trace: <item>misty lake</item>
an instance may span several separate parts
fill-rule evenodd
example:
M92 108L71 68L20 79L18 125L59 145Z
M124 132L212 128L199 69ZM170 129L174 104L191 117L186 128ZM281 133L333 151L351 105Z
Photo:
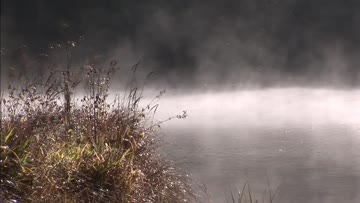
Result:
M185 120L173 120L164 124L161 131L163 140L162 151L165 156L174 161L175 165L188 173L200 184L205 185L213 203L231 201L230 190L236 195L246 181L250 184L252 193L261 203L263 196L268 203L268 179L273 192L279 187L274 202L286 203L291 202L301 203L322 202L360 202L360 95L358 91L288 88L280 89L212 92L197 94L175 94L163 98L160 103L158 118L165 118L186 109L189 115Z

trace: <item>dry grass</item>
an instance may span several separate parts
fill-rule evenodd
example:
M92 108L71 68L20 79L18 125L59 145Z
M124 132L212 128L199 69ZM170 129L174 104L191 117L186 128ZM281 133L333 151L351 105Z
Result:
M76 103L72 102L70 108L62 101L64 95L71 95L71 89L79 82L65 81L69 86L64 88L63 74L53 71L46 80L35 79L19 87L8 85L9 96L2 98L1 135L1 143L0 150L1 154L0 171L1 185L0 202L135 202L191 202L194 197L188 177L177 171L167 162L163 160L155 153L154 143L157 123L149 119L158 106L150 104L144 108L139 107L141 95L137 88L130 89L126 100L117 99L113 104L106 103L108 92L110 76L116 64L112 62L107 70L100 70L90 66L82 70L83 80L87 85L89 93ZM183 119L186 114L175 116Z
M90 65L86 65L79 70L69 73L70 66L63 70L54 70L44 79L37 77L32 80L18 80L13 68L9 74L9 79L18 85L8 84L8 96L1 95L0 180L0 202L128 202L135 203L142 202L171 203L200 201L195 195L193 188L197 187L187 175L176 170L156 153L156 128L162 123L175 118L181 119L186 117L186 111L180 114L161 122L156 122L152 119L158 107L156 100L161 97L164 92L160 92L149 104L143 107L139 106L143 91L132 84L133 78L130 77L126 95L116 97L115 101L111 103L107 102L111 76L116 69L116 62L112 61L106 69L98 69ZM250 186L246 183L236 197L231 191L232 202L245 203L259 202L251 196ZM71 91L81 83L85 85L87 94L75 102ZM273 194L270 189L268 202L272 203L277 191ZM131 68L134 77L138 63ZM211 202L210 196L205 202Z
M258 198L253 196L251 191L250 184L247 182L246 181L243 185L242 189L238 191L237 198L234 194L230 188L231 198L231 202L234 203L259 203L259 199ZM272 193L270 182L268 179L268 197L265 197L265 195L263 195L262 200L261 202L263 203L267 202L268 203L273 203L279 188L278 186L274 193L273 191Z

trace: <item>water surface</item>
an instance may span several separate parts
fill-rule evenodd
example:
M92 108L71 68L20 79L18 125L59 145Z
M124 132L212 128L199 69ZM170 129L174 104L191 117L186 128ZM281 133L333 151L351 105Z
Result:
M360 96L359 91L348 91L290 88L278 89L197 94L179 96L175 95L162 99L158 117L165 117L187 108L189 116L186 120L172 121L167 123L162 126L164 145L163 149L164 155L174 161L176 165L189 173L199 182L205 184L213 202L226 202L226 198L230 201L230 188L234 193L241 188L245 181L249 181L253 195L261 202L263 196L268 197L268 191L267 179L271 184L271 188L274 192L278 186L279 190L274 202L294 202L298 203L311 202L360 202Z

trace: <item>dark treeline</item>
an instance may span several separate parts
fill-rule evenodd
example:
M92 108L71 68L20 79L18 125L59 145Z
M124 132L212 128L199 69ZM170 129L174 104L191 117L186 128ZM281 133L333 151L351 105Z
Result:
M287 76L322 74L329 71L327 61L331 56L324 54L324 50L340 49L341 60L346 61L345 67L341 68L340 79L346 81L350 84L357 84L358 66L359 62L356 58L360 47L360 30L358 26L360 22L360 16L357 12L360 7L359 1L316 0L318 1L302 0L283 1L279 0L245 0L237 1L233 0L217 1L167 1L163 0L145 1L112 0L104 2L95 0L63 1L52 2L44 0L29 1L13 0L3 0L1 8L2 48L13 49L25 44L31 47L31 52L38 53L44 52L50 43L74 40L81 36L85 36L86 54L108 53L117 48L121 42L125 41L129 43L135 52L140 52L150 66L156 66L156 69L169 74L173 72L189 80L195 80L194 76L199 66L205 66L201 58L205 55L216 63L216 68L208 67L207 71L225 76L216 79L221 83L228 79L228 73L223 74L223 66L230 66L230 72L236 69L242 71L244 66L229 64L229 60L236 57L243 61L255 71L264 72L276 70ZM266 58L257 51L248 51L248 43L266 50ZM209 44L219 47L210 53L203 53ZM218 55L237 52L229 59ZM314 65L314 61L321 61L319 65Z

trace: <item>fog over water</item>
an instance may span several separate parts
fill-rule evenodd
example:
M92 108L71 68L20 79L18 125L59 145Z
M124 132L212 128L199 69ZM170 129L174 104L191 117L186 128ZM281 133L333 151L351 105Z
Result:
M244 183L248 181L254 194L260 200L268 195L267 179L271 183L273 192L279 186L279 192L274 202L360 202L360 108L360 90L339 90L304 88L272 88L266 89L195 93L190 95L184 94L169 94L160 100L160 107L157 113L157 118L164 119L177 113L183 109L187 109L189 116L184 120L173 120L163 124L161 132L164 143L162 148L164 155L174 161L176 165L188 172L198 181L205 184L214 202L225 202L226 198L230 200L230 187L235 193L241 189Z
M360 88L360 1L318 0L226 0L172 1L162 0L146 1L112 0L105 1L89 0L38 1L2 0L1 5L1 94L6 91L8 80L18 85L37 75L44 76L54 67L59 71L64 71L67 63L64 44L75 42L76 46L72 47L71 70L77 70L87 65L99 68L107 67L111 60L116 60L119 68L112 79L109 102L132 80L131 67L139 62L133 86L144 87L146 91L142 104L146 105L160 90L167 89L166 94L160 98L155 118L161 121L187 110L188 118L180 120L172 120L161 125L161 152L196 180L206 185L214 203L230 201L230 188L235 194L247 180L254 194L261 202L269 180L274 191L279 185L279 192L273 202L318 203L355 203L360 202ZM75 96L81 95L83 86L74 92ZM10 78L14 70L16 76L20 81Z
M170 92L164 98L160 99L160 107L158 112L159 116L164 117L169 116L176 110L188 110L189 115L189 119L179 122L171 122L175 125L186 125L205 126L209 125L223 127L229 125L268 126L305 125L309 126L316 125L329 124L360 125L360 109L356 107L360 104L360 90L340 90L305 88L269 88L267 89L243 90L238 90L215 92L193 93L189 95L185 94L175 95Z

